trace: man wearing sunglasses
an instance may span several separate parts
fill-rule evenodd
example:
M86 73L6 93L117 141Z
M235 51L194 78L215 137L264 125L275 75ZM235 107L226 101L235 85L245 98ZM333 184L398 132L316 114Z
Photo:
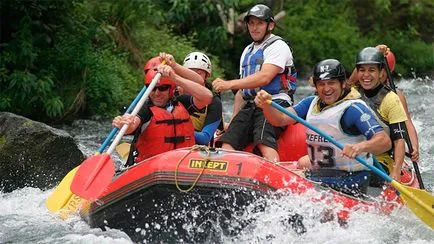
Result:
M113 126L121 128L124 123L129 125L126 134L134 134L130 153L126 165L131 165L153 156L173 149L191 146L195 144L194 129L189 112L194 110L188 108L193 107L198 110L202 109L211 103L213 95L206 87L202 86L203 80L198 74L193 71L178 64L170 66L161 64L161 58L152 58L145 66L146 75L145 78L145 85L149 85L156 74L160 71L162 75L159 81L149 96L150 100L145 104L137 116L125 115L116 117L113 121ZM176 86L182 87L187 94L181 95L180 99L174 98L174 91Z

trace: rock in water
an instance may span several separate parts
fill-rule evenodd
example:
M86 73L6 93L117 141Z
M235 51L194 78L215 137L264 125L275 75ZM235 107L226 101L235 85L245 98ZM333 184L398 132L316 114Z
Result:
M21 116L6 112L0 112L0 190L4 192L9 192L22 187L29 186L44 189L54 187L69 171L82 162L85 158L72 137L67 132L49 126L43 123L31 120Z

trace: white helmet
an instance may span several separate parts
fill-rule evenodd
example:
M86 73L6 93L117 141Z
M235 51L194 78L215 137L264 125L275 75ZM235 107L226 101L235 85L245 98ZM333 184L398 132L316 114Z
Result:
M185 57L183 66L187 68L195 68L204 70L204 71L208 72L209 75L211 75L212 67L210 59L209 60L208 56L201 52L192 52Z

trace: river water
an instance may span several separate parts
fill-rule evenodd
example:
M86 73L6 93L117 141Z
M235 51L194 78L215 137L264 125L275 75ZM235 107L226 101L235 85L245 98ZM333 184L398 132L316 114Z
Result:
M434 231L425 225L406 208L394 211L391 215L381 215L373 213L357 212L352 214L347 227L342 227L336 222L321 223L314 216L324 207L310 201L308 196L287 196L277 199L270 199L267 203L267 207L264 212L246 211L245 219L255 219L254 223L250 224L235 237L229 237L221 236L220 241L224 243L392 243L434 243ZM105 231L89 227L86 222L76 216L65 221L57 218L50 214L45 206L45 200L51 193L53 189L43 191L37 188L28 187L8 193L0 192L0 243L132 243L125 233L112 229ZM419 136L420 144L420 167L426 188L430 191L434 191L434 105L433 101L434 91L434 80L417 78L398 82L397 86L403 89L407 96L408 105ZM85 154L91 155L96 151L111 129L109 121L80 120L75 122L72 126L64 127L77 141ZM304 224L307 230L304 234L297 234L285 221L289 212L294 210L304 217ZM296 100L313 93L312 88L302 83L298 88ZM225 119L229 118L231 109L231 101L227 98L224 103ZM188 239L182 241L189 243Z

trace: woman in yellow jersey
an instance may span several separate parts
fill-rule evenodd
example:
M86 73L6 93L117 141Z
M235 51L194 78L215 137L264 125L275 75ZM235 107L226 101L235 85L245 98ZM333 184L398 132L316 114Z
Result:
M417 133L416 129L412 121L407 105L407 101L404 94L402 90L397 88L396 93L399 97L406 113L408 120L405 122L408 132L409 139L412 145L411 158L412 161L419 161L419 145ZM386 58L390 71L393 72L395 67L395 57L392 51L385 44L380 44L375 47L382 52ZM348 81L349 81L351 85L355 85L358 83L357 70L358 69L354 69ZM380 80L385 84L391 87L387 75Z
M392 178L399 182L401 175L401 168L404 160L405 150L405 133L404 126L407 116L403 106L397 94L392 91L389 87L383 85L382 79L386 76L385 65L385 59L383 53L374 47L367 47L360 51L356 59L357 78L360 84L359 91L362 95L362 99L374 110L379 118L384 122L383 126L388 129L393 143L392 156L387 152L376 156L381 163L386 164Z

